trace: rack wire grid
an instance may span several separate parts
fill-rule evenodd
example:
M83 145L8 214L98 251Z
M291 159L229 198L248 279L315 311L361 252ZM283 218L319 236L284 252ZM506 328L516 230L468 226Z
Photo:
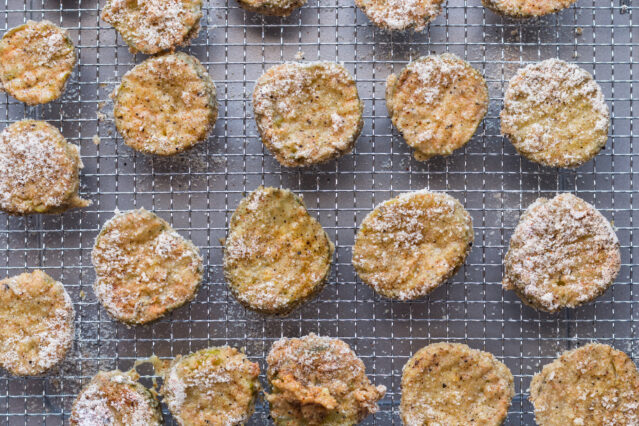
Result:
M363 360L372 381L389 388L378 413L366 419L365 424L399 424L401 366L421 347L436 341L460 342L491 352L508 365L515 378L516 393L506 424L535 424L528 393L530 378L562 351L594 340L613 345L639 360L639 291L632 290L637 278L639 199L635 194L639 181L632 115L638 101L634 73L637 66L639 30L631 0L581 0L565 11L536 20L510 20L483 9L479 0L447 0L442 13L423 33L388 33L375 28L350 0L313 0L286 19L265 17L241 10L234 0L206 0L200 34L186 50L204 63L217 86L220 116L208 140L185 154L165 159L139 154L125 146L113 126L110 95L125 72L146 57L131 54L114 29L99 19L100 5L96 0L4 0L1 32L27 21L47 19L69 30L80 58L61 100L33 108L1 94L0 111L2 126L27 117L46 120L59 127L69 140L80 145L83 163L81 195L93 201L93 206L61 215L16 217L0 214L0 271L5 277L38 267L64 283L76 305L76 337L62 365L42 377L18 378L0 372L0 423L11 425L67 423L75 394L98 370L129 369L137 359L155 354L164 359L214 345L228 344L242 349L265 370L265 357L275 339L317 333L345 339ZM241 198L260 184L285 187L303 195L311 214L318 218L337 246L334 264L327 287L318 297L285 318L267 318L244 309L230 296L223 278L221 238L225 237L230 217ZM502 260L519 216L534 199L563 191L573 192L593 204L615 224L621 244L622 266L615 285L593 304L554 315L542 314L523 305L513 293L501 290ZM357 279L351 263L351 248L360 222L376 204L402 192L424 188L448 192L464 204L474 219L475 243L463 269L426 299L412 302L397 302L382 298ZM205 282L194 301L151 325L128 327L110 319L91 290L95 275L89 258L95 236L114 211L141 207L155 211L200 248L206 264ZM355 77L364 106L365 125L354 152L328 164L306 169L282 169L262 146L253 119L251 97L254 81L270 66L299 57L302 51L305 59L342 61ZM520 157L506 138L500 136L498 117L506 84L517 69L528 63L554 57L574 62L591 72L602 87L612 114L611 136L604 150L593 160L575 170L545 169ZM418 163L389 121L384 100L385 77L419 55L454 52L485 74L490 92L490 110L469 144L449 157ZM267 405L260 401L250 424L270 424ZM142 369L144 383L150 384L151 371ZM165 406L166 423L174 424Z

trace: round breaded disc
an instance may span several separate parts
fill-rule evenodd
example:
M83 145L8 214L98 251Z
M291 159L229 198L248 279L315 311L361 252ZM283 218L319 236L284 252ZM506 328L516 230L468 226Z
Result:
M76 57L74 45L69 36L68 32L45 20L38 22L30 21L8 31L0 41L0 80L5 91L17 99L30 105L43 104L59 98L76 63Z
M72 343L74 334L74 311L72 302L63 285L40 270L36 270L30 273L25 273L0 281L0 353L0 365L14 375L23 376L37 375L43 373L63 360Z
M510 81L504 97L504 107L501 113L501 132L508 137L520 154L532 161L551 167L576 167L592 159L606 144L610 119L609 112L600 87L593 79L590 73L575 65L556 59L550 59L537 63L531 64L519 70Z
M73 404L70 420L70 424L74 426L92 426L99 425L122 426L158 426L162 424L162 416L160 407L157 400L150 391L136 381L130 374L116 370L108 372L99 372L80 392Z
M196 37L200 28L199 22L202 16L202 0L108 0L100 16L104 21L112 25L118 31L133 53L139 52L151 55L189 44L190 40Z
M558 359L544 366L541 372L533 377L530 387L530 400L534 406L536 423L541 426L588 425L639 425L639 371L628 355L607 345L592 343L580 348L564 352Z
M504 272L503 285L505 289L515 291L524 302L537 309L549 312L555 312L566 307L573 308L593 300L602 294L613 282L620 268L620 259L619 241L609 221L592 206L583 200L571 194L560 194L551 199L540 198L530 205L521 218L511 238L509 248L504 260Z
M377 402L384 397L386 390L385 386L373 386L365 373L365 367L363 363L346 343L336 338L321 337L312 333L301 338L282 339L274 343L267 357L268 370L267 377L271 386L271 392L265 396L270 405L270 413L275 425L318 425L345 426L354 425L362 421L365 417L378 411Z
M94 290L98 298L110 315L119 320L127 323L140 324L152 321L181 306L194 298L202 279L203 271L202 260L196 247L177 233L167 222L145 209L123 212L119 212L105 224L97 238L92 253L92 261L96 271Z
M240 202L232 217L224 251L224 273L232 293L245 307L267 314L286 314L321 290L330 271L334 248L332 243L319 222L308 213L302 199L288 190L259 187Z
M82 166L79 154L79 149L76 145L68 143L58 129L44 121L24 120L10 124L0 134L0 207L4 211L12 214L21 215L37 213L58 213L71 208L87 206L91 203L78 197L79 181L79 170Z
M280 16L284 17L289 16L292 12L306 4L307 0L238 0L239 5L246 10L272 16Z
M513 376L507 366L498 360L490 353L473 349L464 344L436 343L422 348L404 365L401 384L402 392L400 410L402 420L405 426L439 425L501 425L505 419L514 394Z
M400 31L412 28L416 31L421 31L436 17L441 13L441 5L444 0L355 0L357 7L360 8L375 25L383 29Z
M332 62L312 62L310 63L286 63L272 67L258 79L253 94L253 102L255 118L263 143L280 164L289 167L307 166L328 161L351 151L363 125L362 115L363 109L354 79L343 66Z
M179 424L192 426L219 425L243 425L253 413L256 398L261 388L258 379L260 371L258 364L250 361L244 354L233 348L226 346L203 349L184 357L178 356L164 373L164 384L162 390L164 401Z
M353 252L353 264L360 278L382 296L402 300L415 299L426 295L451 277L463 263L474 239L471 216L456 199L444 193L436 193L423 190L403 194L382 203L366 216L356 236Z
M136 150L147 154L170 155L181 152L204 140L216 121L218 112L215 87L206 70L196 58L181 52L149 58L125 74L120 85L114 95L114 114L116 127L127 145Z
M484 7L488 8L499 14L517 18L526 18L537 17L557 12L566 8L576 2L576 0L482 0Z
M394 125L402 134L408 145L414 149L416 160L424 161L435 155L449 155L455 150L464 146L471 138L487 111L489 99L485 79L469 64L451 53L422 57L412 62L398 75L392 74L388 77L386 85L386 105Z

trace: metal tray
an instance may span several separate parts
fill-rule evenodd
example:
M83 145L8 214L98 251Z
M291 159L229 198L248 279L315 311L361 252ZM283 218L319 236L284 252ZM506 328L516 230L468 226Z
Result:
M399 424L400 370L411 354L428 343L449 340L492 352L509 366L515 377L516 395L506 424L534 424L531 404L527 400L530 377L561 351L593 340L608 343L639 359L639 291L635 289L639 205L637 165L639 152L633 147L633 112L638 108L635 79L639 34L631 0L583 0L558 14L531 21L505 19L483 9L479 0L449 0L441 14L424 33L391 34L375 29L350 0L312 0L288 19L268 18L241 10L234 0L206 0L201 33L187 50L203 61L217 86L221 114L208 141L185 154L164 159L137 154L123 144L113 127L109 95L125 72L145 57L132 55L111 27L99 19L100 6L96 0L5 0L0 15L2 33L28 19L48 19L68 29L78 48L79 63L61 100L34 109L0 94L1 127L25 117L44 119L61 128L67 138L80 145L84 165L81 194L94 202L91 207L57 216L10 217L0 213L0 271L2 277L38 267L64 283L73 298L77 313L75 344L60 368L41 378L14 378L0 371L0 424L58 424L67 421L76 392L100 369L129 369L135 360L155 354L165 359L209 346L227 344L241 347L264 367L264 357L275 339L314 332L346 339L363 359L373 382L389 387L379 413L366 419L365 424ZM328 286L317 298L285 318L266 318L241 308L230 295L223 278L221 245L231 214L244 194L261 184L287 187L303 195L312 214L318 217L338 248ZM553 316L537 313L501 288L502 259L519 215L535 198L570 190L593 204L615 223L622 247L622 268L615 285L595 303ZM461 200L474 217L475 243L465 265L453 279L424 300L402 304L381 298L356 279L351 263L351 246L360 221L376 204L401 192L424 188L446 191ZM111 320L96 300L91 287L94 277L89 255L100 226L118 209L151 208L202 249L206 267L205 282L195 301L151 325L130 328ZM254 82L269 66L298 57L302 51L305 59L342 61L355 77L365 108L365 127L353 154L319 167L301 170L281 168L264 149L257 134L250 101ZM507 80L525 63L555 57L575 62L594 74L603 89L612 113L611 137L605 149L593 160L575 171L541 168L519 157L509 142L499 135L499 113ZM384 100L385 77L419 55L449 51L467 59L487 77L491 99L489 113L469 145L450 156L419 164L389 122ZM268 409L260 403L251 424L268 424ZM148 385L150 371L142 369Z

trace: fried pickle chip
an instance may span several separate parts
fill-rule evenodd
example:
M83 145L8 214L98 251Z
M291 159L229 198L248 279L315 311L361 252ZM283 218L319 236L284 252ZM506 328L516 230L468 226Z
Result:
M510 245L504 260L503 288L515 291L524 302L537 309L549 312L555 312L566 307L573 308L593 300L601 295L613 282L620 268L621 259L618 239L609 221L591 205L574 195L565 193L558 195L551 199L540 198L530 205L521 218L511 238Z
M330 271L334 247L320 223L308 213L302 199L286 189L259 187L240 202L232 217L224 252L224 271L230 290L240 303L249 308L265 314L286 314L321 290Z
M386 30L399 31L412 28L416 31L421 31L434 19L441 13L443 0L355 0L356 4L376 26Z
M96 240L92 253L92 261L97 274L94 289L96 295L109 314L116 319L131 324L142 324L152 321L185 304L194 298L203 276L202 259L197 248L189 241L180 236L167 222L145 209L140 209L126 212L119 212L104 225Z
M244 9L252 12L256 12L265 15L286 17L290 15L292 12L306 4L307 0L238 0L239 5Z
M61 362L72 344L74 333L74 311L72 302L63 285L40 270L36 270L30 273L25 273L0 281L0 353L0 365L14 375L23 376L39 375Z
M577 0L482 0L483 6L499 14L516 18L526 18L537 17L558 12L572 5Z
M471 216L456 199L444 193L436 193L423 190L403 194L382 203L366 216L358 232L353 249L353 264L360 278L382 296L402 300L410 300L424 296L449 279L463 263L474 239Z

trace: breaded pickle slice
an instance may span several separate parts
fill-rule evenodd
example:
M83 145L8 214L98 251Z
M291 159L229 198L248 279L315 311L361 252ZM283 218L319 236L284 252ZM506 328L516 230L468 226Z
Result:
M102 371L95 375L92 379L80 392L73 404L70 420L71 426L92 426L99 425L122 426L160 426L162 422L162 416L159 404L154 395L142 385L136 381L136 377L128 373L116 370L107 372Z
M78 197L79 181L79 170L83 167L79 154L79 148L66 140L57 128L43 121L23 120L14 123L5 128L0 134L0 207L5 212L17 215L25 215L37 213L59 213L68 209L88 206L91 203Z
M420 161L424 161L435 155L448 155L465 145L470 139L487 112L489 99L485 79L470 64L454 55L446 54L422 57L408 64L398 75L392 74L388 77L386 85L386 105L393 124L402 134L408 145L415 150L415 158Z
M74 311L72 302L63 285L40 270L36 270L30 273L25 273L0 281L0 354L0 366L17 376L29 376L42 374L62 361L72 344L74 333Z
M311 333L301 338L282 339L274 343L267 357L268 370L267 375L272 391L265 396L270 405L270 413L275 425L318 425L344 426L355 425L378 410L377 402L384 397L386 390L385 386L373 386L365 373L365 367L363 363L346 343L336 338L321 337Z
M183 357L178 356L164 373L164 384L162 390L164 401L180 426L221 425L243 425L253 413L256 398L261 388L258 379L260 371L258 364L250 361L244 354L231 347L225 346L204 349Z
M484 7L488 8L499 14L516 18L528 18L537 17L558 12L572 5L577 0L482 0Z
M256 122L263 143L280 164L287 167L307 166L328 161L351 151L363 125L362 113L363 109L354 79L344 66L331 62L311 62L309 63L286 63L272 67L258 79L253 94L253 103Z
M379 27L386 30L396 31L406 30L411 28L417 31L421 31L433 20L441 13L443 0L355 0L357 7L361 9L374 24Z
M424 296L449 279L463 263L471 247L474 237L471 217L458 200L444 193L438 193L422 190L403 194L382 203L366 216L356 236L353 252L353 264L360 278L382 296L402 300L410 300Z
M514 394L513 376L507 366L498 360L490 353L473 349L463 344L437 343L426 346L413 355L403 368L400 412L403 423L407 426L438 425L471 425L500 426L505 419Z
M105 7L102 11L101 18L116 29L130 48L133 53L139 52L152 55L189 44L190 40L196 37L200 28L199 22L202 16L202 0L107 0Z
M189 241L180 236L166 221L144 209L119 212L104 225L96 240L92 253L92 260L96 273L94 288L96 295L109 314L116 319L130 324L143 324L154 320L181 306L194 298L203 276L202 259L197 248Z
M213 127L217 118L218 111L215 86L202 64L194 57L181 52L148 58L125 74L120 85L114 94L114 114L116 127L128 146L143 153L161 155L171 155L181 152L206 139L207 134Z
M76 63L76 57L74 45L67 31L60 28L49 21L44 20L39 22L31 21L7 31L0 41L0 79L4 90L19 101L32 105L47 103L60 97L67 81Z
M590 426L607 425L639 425L639 371L628 355L607 345L592 343L579 348L564 352L559 358L543 367L542 371L533 377L530 387L530 400L534 406L536 423L541 426L555 426L578 425Z
M621 258L618 239L609 221L590 204L571 194L563 193L551 199L540 198L530 205L521 218L511 238L510 245L504 260L504 270L503 287L516 292L523 301L534 308L549 312L555 312L566 307L573 308L593 300L603 294L614 281L619 271Z
M591 74L576 65L556 59L550 59L532 64L520 69L510 81L504 97L504 107L501 113L501 132L509 138L518 152L529 160L551 167L576 167L592 159L606 144L610 119L609 112L600 87L593 79Z
M238 0L239 5L244 9L250 11L260 13L264 15L287 17L294 11L306 4L307 0Z
M334 247L320 223L308 213L302 199L286 189L259 187L241 201L232 217L224 251L224 273L232 293L240 303L249 308L265 314L286 314L321 290L330 271Z

